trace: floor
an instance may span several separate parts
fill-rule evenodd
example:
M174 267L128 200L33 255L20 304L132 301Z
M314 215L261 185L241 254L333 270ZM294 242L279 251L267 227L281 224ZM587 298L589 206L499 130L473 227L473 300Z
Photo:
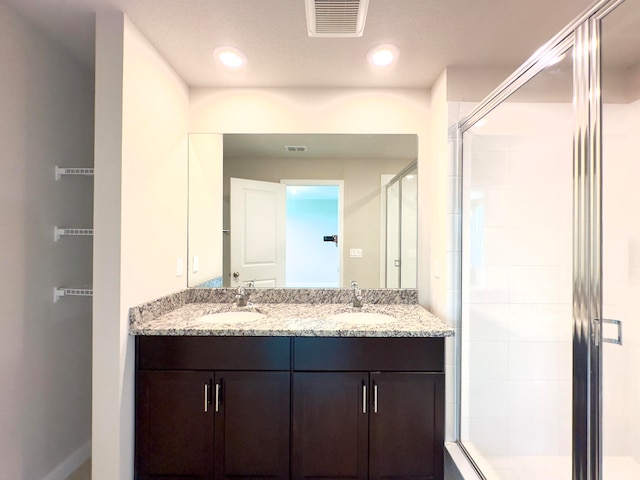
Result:
M81 465L78 469L67 478L67 480L91 480L91 459L88 459L85 463Z

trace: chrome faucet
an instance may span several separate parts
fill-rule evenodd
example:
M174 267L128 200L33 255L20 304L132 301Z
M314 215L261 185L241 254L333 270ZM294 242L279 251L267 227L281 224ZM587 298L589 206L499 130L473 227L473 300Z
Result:
M351 281L351 287L353 294L352 306L355 308L362 308L363 306L362 298L363 298L361 289L356 281Z
M239 307L244 307L248 305L248 300L250 296L250 295L249 291L248 293L245 287L241 285L237 288L235 296L236 301L236 305Z

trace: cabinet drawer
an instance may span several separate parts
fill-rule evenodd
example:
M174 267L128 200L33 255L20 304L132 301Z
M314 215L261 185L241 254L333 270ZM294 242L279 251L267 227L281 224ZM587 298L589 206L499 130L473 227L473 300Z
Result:
M178 370L182 369L201 370L290 370L290 339L286 337L222 337L146 336L137 336L136 340L137 344L137 364L139 369L167 369Z
M294 369L301 371L338 371L342 370L357 371L429 371L440 372L444 371L444 338L439 337L425 338L339 338L295 337L294 342Z

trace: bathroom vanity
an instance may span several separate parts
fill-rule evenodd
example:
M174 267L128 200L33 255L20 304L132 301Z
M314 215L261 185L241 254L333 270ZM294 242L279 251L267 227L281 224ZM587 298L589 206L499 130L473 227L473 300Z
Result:
M332 303L257 303L254 307L234 311L260 313L259 319L234 321L225 313L235 308L211 302L186 303L161 314L157 305L148 308L155 313L145 316L143 307L132 314L131 332L136 335L136 437L135 470L137 479L189 478L214 479L265 478L292 479L443 478L444 404L444 338L454 332L422 307L414 304L370 304L356 311L335 299Z

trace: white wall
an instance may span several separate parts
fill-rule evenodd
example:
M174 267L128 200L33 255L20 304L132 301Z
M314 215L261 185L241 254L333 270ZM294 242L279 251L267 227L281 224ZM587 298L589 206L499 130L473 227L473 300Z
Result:
M88 456L90 447L91 359L91 303L89 298L67 297L53 304L53 287L91 284L91 237L66 237L54 244L52 227L91 227L92 197L92 178L67 176L60 182L54 181L54 165L92 167L93 129L93 78L90 69L75 60L52 40L23 20L4 5L0 4L0 143L2 147L0 183L0 246L0 267L3 277L0 295L0 477L10 479L63 479Z
M133 477L133 437L134 343L128 332L128 310L132 306L186 287L186 274L176 277L176 259L186 255L188 90L184 83L121 12L98 13L96 27L96 92L95 189L94 299L93 404L93 480Z

